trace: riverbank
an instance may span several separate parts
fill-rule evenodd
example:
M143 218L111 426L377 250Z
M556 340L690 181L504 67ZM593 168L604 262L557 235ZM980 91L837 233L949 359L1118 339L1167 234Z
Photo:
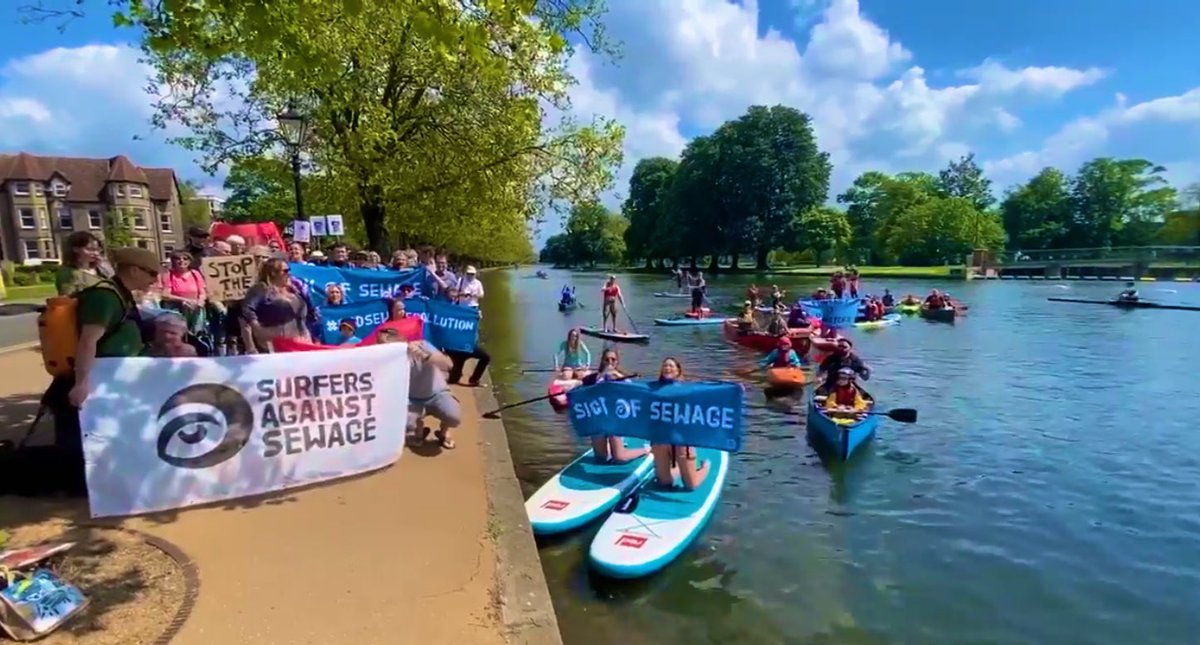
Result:
M186 645L220 642L299 643L374 643L413 642L560 645L561 640L500 421L483 420L479 412L495 405L490 393L481 388L454 388L462 405L464 422L457 432L457 449L445 452L431 443L406 451L397 464L376 472L309 487L201 507L97 523L106 527L129 528L174 545L195 569L199 581L194 606L172 642ZM37 410L39 397L48 383L35 346L0 353L0 439L20 439ZM58 523L76 527L91 525L85 501L3 497L0 506L19 509L21 526ZM30 444L50 443L50 421L44 418ZM159 617L159 607L149 603L128 613Z
M952 270L956 268L961 271L962 267L935 266L931 267L878 266L864 266L858 267L861 277L919 279L950 279ZM715 275L758 276L794 276L826 278L845 267L831 265L818 267L799 267L795 266L775 267L765 270L743 267L733 268L725 266L720 267ZM661 268L631 267L597 267L593 268L569 269L574 272L589 273L599 273L614 272L640 274L667 275L670 270ZM707 267L699 267L703 271L712 274Z

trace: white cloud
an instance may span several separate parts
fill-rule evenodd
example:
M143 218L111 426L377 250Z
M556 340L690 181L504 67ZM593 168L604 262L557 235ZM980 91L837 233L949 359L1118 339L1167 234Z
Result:
M45 123L51 120L51 115L48 107L35 99L20 97L0 98L0 120L10 119L30 121L34 123Z
M1107 71L1094 67L1083 70L1054 66L1011 69L992 59L987 59L979 66L960 71L959 76L977 81L987 91L1002 94L1013 94L1022 93L1041 96L1059 97L1075 89L1094 84L1107 76Z
M1021 120L1006 109L997 107L995 111L994 118L996 125L1004 132L1009 133L1014 131L1019 128L1022 124Z

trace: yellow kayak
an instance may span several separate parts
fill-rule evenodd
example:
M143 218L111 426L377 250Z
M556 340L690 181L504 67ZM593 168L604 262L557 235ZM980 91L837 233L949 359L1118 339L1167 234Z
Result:
M919 304L907 304L901 303L896 306L896 310L901 313L912 315L918 314L922 306Z

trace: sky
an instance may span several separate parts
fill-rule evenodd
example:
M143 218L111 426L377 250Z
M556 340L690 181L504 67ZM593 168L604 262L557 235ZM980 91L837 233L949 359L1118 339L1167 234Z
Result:
M614 118L626 126L625 163L604 202L618 208L637 160L652 156L677 157L690 138L707 133L756 104L788 104L811 115L821 149L830 153L833 164L831 199L864 171L935 171L951 160L973 151L1000 192L1051 165L1069 172L1095 156L1143 157L1167 167L1167 177L1179 187L1200 181L1200 1L1177 0L608 0L607 29L622 45L622 56L614 62L580 50L569 64L578 81L571 94L574 117L587 120L596 114ZM206 176L194 162L194 154L173 146L150 125L151 97L144 92L150 70L140 63L133 32L113 28L100 0L92 0L93 13L58 30L55 24L22 24L17 15L18 0L0 0L0 43L0 151L105 157L123 153L140 165L170 167L219 195L223 176Z

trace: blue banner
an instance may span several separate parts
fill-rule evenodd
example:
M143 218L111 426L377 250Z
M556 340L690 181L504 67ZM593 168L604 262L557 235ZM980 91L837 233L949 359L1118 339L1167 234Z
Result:
M826 329L836 329L852 327L858 316L860 300L859 298L847 298L843 299L830 299L818 301L819 308L821 315L822 327Z
M354 304L396 296L403 284L412 284L416 290L414 295L432 296L432 282L427 269L423 267L401 271L368 269L338 268L312 265L303 263L289 263L291 275L309 285L314 304L319 307L328 305L325 295L326 289L331 283L340 285L345 295L346 304Z
M339 329L340 322L345 319L353 319L357 327L356 336L363 338L381 324L387 320L389 314L385 301L381 299L354 304L336 306L328 305L320 308L321 342L325 344L340 344L342 339Z
M425 322L424 333L426 340L439 349L446 350L468 352L474 351L478 340L480 313L478 308L454 304L440 300L414 299L404 300L406 312L421 316Z
M682 382L670 383L630 381L616 381L578 387L568 393L570 425L581 438L611 435L644 439L656 444L686 445L734 452L739 451L742 441L744 391L740 384L720 382Z

